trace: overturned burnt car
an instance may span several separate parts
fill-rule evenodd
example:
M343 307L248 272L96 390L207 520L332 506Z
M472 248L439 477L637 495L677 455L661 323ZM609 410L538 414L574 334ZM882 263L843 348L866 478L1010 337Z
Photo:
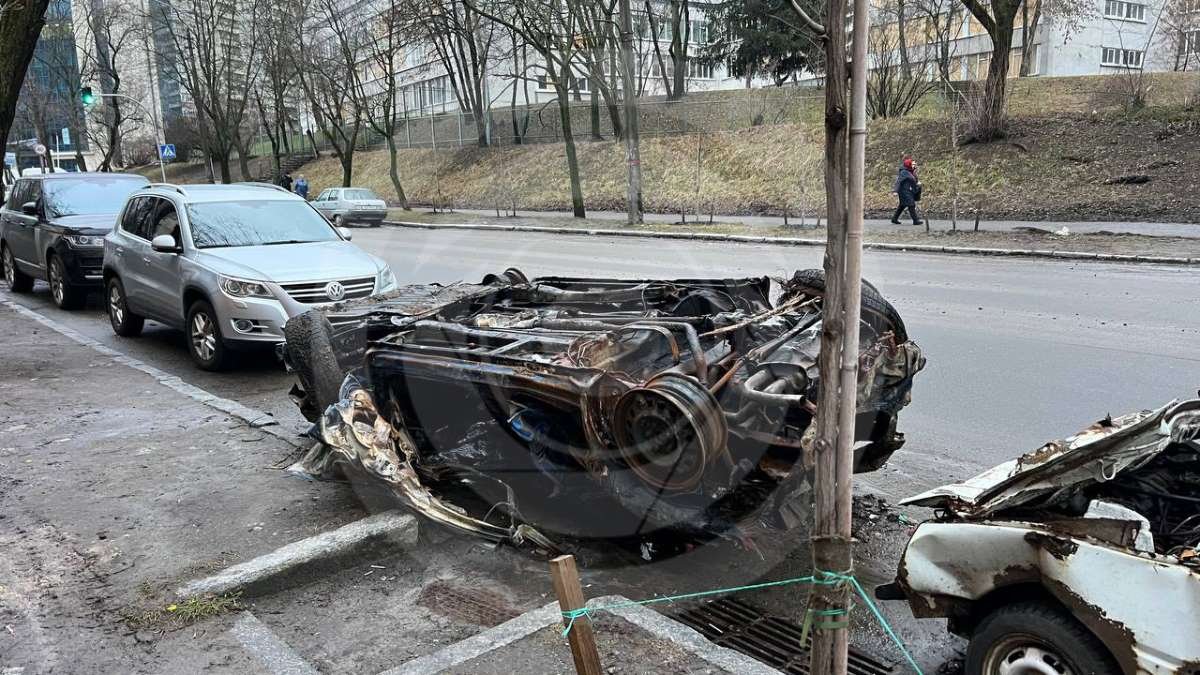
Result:
M969 639L965 668L967 675L1002 675L1010 673L1127 674L1141 673L1191 675L1200 673L1200 518L1200 400L1190 400L1116 418L1107 417L1072 437L1052 442L960 484L941 487L902 502L936 508L936 518L919 526L902 557L896 582L876 589L882 599L907 599L916 617L948 617L950 630Z
M695 538L743 536L738 526L752 518L780 526L795 525L807 510L808 470L805 454L819 388L817 366L824 285L821 270L801 271L783 282L764 278L651 280L546 277L531 280L514 268L476 284L406 286L383 296L312 310L288 322L283 356L300 381L292 393L322 441L293 469L311 476L365 475L383 482L408 505L433 520L493 539L555 550L559 537L627 539L643 548L655 531ZM896 420L925 361L894 308L869 284L864 284L855 462L856 471L876 470L904 443Z

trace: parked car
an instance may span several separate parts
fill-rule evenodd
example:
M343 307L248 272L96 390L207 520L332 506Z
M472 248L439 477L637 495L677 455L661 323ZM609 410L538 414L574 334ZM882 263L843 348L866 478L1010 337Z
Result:
M350 231L334 228L302 198L278 187L247 185L201 185L184 187L158 184L132 194L116 226L104 240L104 275L108 314L114 331L120 336L137 336L148 318L185 331L190 354L197 365L210 371L224 367L233 348L283 342L283 325L289 318L317 306L389 291L396 285L389 265L350 243Z
M128 195L150 183L144 176L112 173L27 173L14 184L0 212L0 261L8 288L15 292L29 292L36 278L49 281L53 300L61 309L72 309L83 305L88 290L101 288L102 281L103 237L111 230Z
M1053 442L958 485L944 486L902 502L936 508L937 518L919 526L903 553L896 582L876 589L883 599L907 599L915 617L948 617L950 630L969 639L964 674L1068 673L1076 675L1194 674L1200 661L1200 509L1200 399L1115 418L1108 417L1070 438Z
M363 223L373 227L378 227L387 215L386 203L368 188L332 188L322 191L311 204L337 226L342 226L357 223Z

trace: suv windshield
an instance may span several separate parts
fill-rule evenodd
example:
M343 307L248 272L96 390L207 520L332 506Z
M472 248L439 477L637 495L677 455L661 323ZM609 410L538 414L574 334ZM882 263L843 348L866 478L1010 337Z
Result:
M344 191L344 199L353 200L375 200L379 198L371 191L367 189L348 189Z
M338 240L339 236L326 220L307 204L299 201L265 200L216 202L194 204L187 207L193 243L198 248L237 247L332 241Z
M120 212L128 196L135 191L147 185L148 181L120 177L90 175L86 178L72 179L46 179L43 184L43 198L47 217L57 217L90 214L114 214Z

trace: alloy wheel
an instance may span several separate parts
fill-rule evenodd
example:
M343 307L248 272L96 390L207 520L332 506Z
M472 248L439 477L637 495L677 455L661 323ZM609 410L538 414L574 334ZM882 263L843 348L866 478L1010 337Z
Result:
M193 314L190 330L190 336L193 349L198 357L205 362L212 360L216 350L216 328L210 317L205 312L201 311Z
M62 305L65 297L65 287L64 274L61 261L56 257L52 257L50 261L49 270L49 282L51 289L53 298L56 304Z
M111 320L114 325L119 325L123 322L125 313L124 306L124 300L119 285L115 283L110 283L108 298L108 307Z
M1064 658L1060 656L1055 648L1032 636L1020 635L1011 637L995 645L989 652L983 672L987 675L1074 675L1074 671Z

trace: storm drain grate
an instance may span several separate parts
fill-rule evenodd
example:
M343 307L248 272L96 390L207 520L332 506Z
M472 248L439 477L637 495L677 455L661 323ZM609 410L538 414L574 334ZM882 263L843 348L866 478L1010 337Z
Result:
M458 621L488 627L493 627L518 616L519 612L512 608L504 597L497 593L480 588L472 588L441 580L436 580L423 587L416 604L439 614Z
M775 617L765 616L750 606L736 599L722 598L686 608L673 614L673 618L689 626L716 644L743 653L783 672L795 675L809 675L809 642L801 643L802 627L796 623ZM892 675L894 667L886 665L851 648L848 672L854 675Z

